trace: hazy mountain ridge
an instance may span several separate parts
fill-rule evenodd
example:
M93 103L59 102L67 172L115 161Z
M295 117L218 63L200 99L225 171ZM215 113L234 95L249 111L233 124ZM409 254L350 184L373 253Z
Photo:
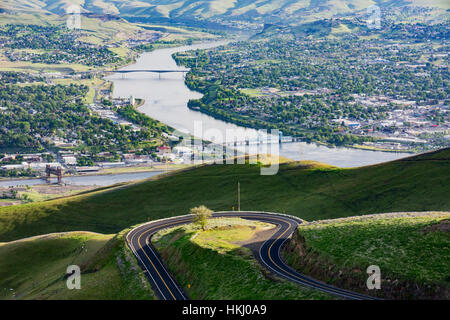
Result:
M62 14L69 5L76 4L82 6L82 11L103 14L113 14L128 17L140 17L158 19L217 20L230 20L260 22L287 22L296 24L321 18L328 18L338 15L345 15L350 13L365 12L367 8L374 4L379 5L382 11L390 12L399 10L403 8L428 8L428 13L430 9L436 14L445 14L450 8L450 2L443 0L402 0L398 1L386 0L135 0L25 0L4 0L0 6L0 8L12 11L41 11Z

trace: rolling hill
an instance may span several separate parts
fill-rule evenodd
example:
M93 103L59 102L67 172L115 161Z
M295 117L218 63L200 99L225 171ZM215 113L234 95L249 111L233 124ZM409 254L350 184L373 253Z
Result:
M282 251L283 256L290 266L321 281L367 295L391 299L449 299L450 282L448 278L447 265L450 258L450 238L449 234L450 212L439 212L413 213L380 214L319 221L301 225ZM160 231L152 240L172 273L183 286L190 297L196 299L320 299L324 296L311 296L301 286L293 292L288 283L278 282L268 282L268 278L257 277L260 266L252 264L250 249L242 245L242 240L258 230L258 225L249 230L250 221L223 219L210 219L207 231L203 232L190 225ZM382 273L380 290L368 290L366 285L367 275L365 271L369 265L378 265ZM209 270L216 270L212 274Z
M450 212L437 212L415 213L409 212L361 216L312 222L300 226L282 252L288 264L298 270L302 270L317 279L365 294L391 299L450 299L450 281L447 270L450 257ZM366 268L371 265L377 265L382 272L381 290L368 290L366 284Z
M0 208L0 241L9 241L47 233L82 230L107 234L116 233L132 225L159 218L187 214L190 208L203 204L216 211L237 208L237 181L241 186L241 210L254 210L278 212L295 215L309 221L388 212L427 211L449 211L450 148L378 165L357 168L345 169L305 162L292 162L281 165L278 175L261 177L259 165L212 165L181 171L142 182L50 201Z
M51 234L5 243L0 243L0 300L6 299L61 300L73 299L84 300L101 299L105 300L128 299L138 300L143 299L155 299L154 294L133 257L132 253L125 244L124 235L128 229L116 235L107 235L85 232L75 232ZM67 290L65 277L68 266L74 264L79 265L83 275L82 290Z
M283 255L289 265L315 278L340 287L370 295L392 299L449 299L449 280L447 276L447 262L449 258L449 240L450 212L404 212L361 216L311 222L299 227L293 237L283 249ZM156 298L124 239L129 228L115 235L81 232L54 233L0 244L0 299L35 299L42 300L55 299L112 300L119 299L136 300ZM151 239L170 271L183 287L190 298L198 300L221 299L283 300L330 299L335 297L272 276L256 261L250 244L264 237L263 233L273 230L274 225L235 218L209 219L207 231L202 231L192 224L161 230ZM381 291L367 291L365 269L373 263L382 269ZM66 290L66 267L71 264L80 265L82 275L81 290Z
M188 20L235 20L259 22L286 22L296 24L317 19L329 18L336 15L343 15L358 12L365 12L366 8L374 4L379 5L382 9L390 12L406 8L427 8L435 10L441 14L450 8L449 2L442 0L404 0L400 1L384 0L143 0L137 1L129 0L5 0L2 7L7 10L14 11L20 10L33 11L42 11L62 14L70 4L78 4L82 6L82 11L100 14L112 14L130 18L136 18Z

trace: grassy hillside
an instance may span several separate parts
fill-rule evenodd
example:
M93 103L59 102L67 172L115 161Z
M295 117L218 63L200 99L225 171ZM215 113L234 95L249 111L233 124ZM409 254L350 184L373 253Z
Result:
M450 298L450 281L448 273L448 265L450 261L450 212L438 212L436 213L404 213L367 216L315 222L299 227L297 236L285 250L285 256L289 264L322 280L365 293L372 294L376 293L380 296L390 298ZM381 273L381 290L369 292L364 285L367 278L366 270L369 265L376 265L380 267Z
M255 234L275 227L268 224L240 219L209 219L208 230L202 231L191 225L164 230L155 235L153 241L173 274L186 291L189 297L193 299L240 299L289 299L293 300L316 299L331 299L329 295L302 287L284 280L272 281L263 275L266 273L255 259L249 249L240 244L251 239L255 236Z
M54 234L8 243L0 243L0 299L148 299L153 297L153 293L147 284L146 279L137 267L131 252L124 247L123 234L118 236L98 234L83 232L70 232L72 233ZM72 264L81 266L81 290L67 290L65 275L67 267Z
M282 165L278 174L273 176L261 176L259 165L214 165L179 172L133 185L44 202L0 208L0 241L10 241L30 236L56 232L81 230L111 234L135 224L158 218L187 214L190 208L203 204L214 210L231 210L233 206L237 209L237 181L241 186L241 210L262 210L288 213L309 220L317 220L385 212L418 211L450 211L449 185L450 177L450 148L439 151L392 162L373 166L347 169L319 166L295 162Z

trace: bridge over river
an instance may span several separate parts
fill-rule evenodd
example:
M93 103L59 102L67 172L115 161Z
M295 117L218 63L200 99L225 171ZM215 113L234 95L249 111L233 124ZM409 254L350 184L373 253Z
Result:
M123 74L136 73L158 73L161 78L161 74L174 73L182 73L184 77L187 72L191 71L190 70L180 69L182 70L164 69L135 69L131 70L111 70L93 71L83 72L86 74L122 74L123 77L125 75Z

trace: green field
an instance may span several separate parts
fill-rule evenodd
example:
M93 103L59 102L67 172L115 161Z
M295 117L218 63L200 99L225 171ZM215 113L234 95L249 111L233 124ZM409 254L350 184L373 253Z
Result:
M212 165L172 173L140 183L51 201L0 208L0 241L10 241L30 236L56 232L81 230L111 234L116 233L132 225L154 219L185 214L193 207L203 204L215 211L237 209L237 181L241 186L241 210L261 210L291 214L309 221L387 212L424 211L450 211L449 185L450 175L449 165L450 159L450 149L443 150L393 162L358 168L344 169L294 162L281 165L277 175L261 177L259 165Z
M0 299L122 299L152 299L154 295L137 265L131 252L126 248L122 233L118 236L97 234L85 232L72 232L61 234L54 234L7 243L0 243ZM71 290L67 289L65 276L68 265L79 265L82 272L80 290Z
M241 92L250 96L251 97L260 97L267 96L267 94L261 92L261 90L255 89L243 88L245 89L240 89Z
M274 281L266 277L267 273L256 260L249 249L239 244L240 242L252 239L256 232L271 229L274 225L234 218L222 218L218 219L210 219L207 231L201 231L192 224L161 231L152 240L158 249L167 265L178 281L191 299L217 299L221 300L226 299L289 299L294 300L317 299L331 299L329 295L302 287L284 280L278 279Z
M312 223L299 227L297 236L295 240L296 249L292 250L292 244L285 250L284 255L289 264L326 282L333 283L341 287L349 286L355 290L354 281L359 283L359 291L370 294L365 288L366 270L369 265L379 265L381 272L381 290L376 294L390 298L430 298L444 298L444 292L450 288L450 281L448 273L448 266L450 262L450 237L449 230L450 212L437 212L433 213L407 213L387 214L321 221ZM420 287L420 293L414 293L416 285Z

